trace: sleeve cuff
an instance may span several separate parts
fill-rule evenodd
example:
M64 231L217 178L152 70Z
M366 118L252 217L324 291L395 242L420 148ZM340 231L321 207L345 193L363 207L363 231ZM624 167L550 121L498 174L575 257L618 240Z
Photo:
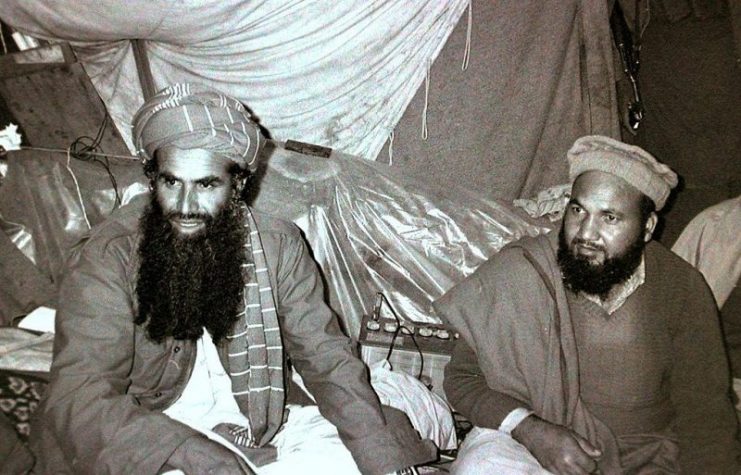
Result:
M534 413L533 411L528 409L522 408L517 408L510 412L505 418L500 425L498 430L507 434L507 435L511 435L511 432L527 417Z

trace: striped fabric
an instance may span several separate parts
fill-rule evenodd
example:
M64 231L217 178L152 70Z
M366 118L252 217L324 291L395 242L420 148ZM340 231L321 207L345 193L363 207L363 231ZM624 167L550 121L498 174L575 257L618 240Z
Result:
M159 92L142 105L133 120L132 136L140 156L145 162L152 159L156 150L167 145L175 145L182 149L201 148L220 154L252 172L257 169L261 138L261 134L250 113L238 100L198 84L181 83L170 86Z
M283 366L283 349L274 296L269 277L261 240L252 214L249 208L243 204L241 210L244 217L245 232L248 237L244 246L248 263L243 266L243 274L245 285L243 297L243 307L233 333L227 336L228 342L228 371L232 381L232 391L242 412L248 416L250 423L249 446L260 446L269 441L278 430L282 422L285 396Z

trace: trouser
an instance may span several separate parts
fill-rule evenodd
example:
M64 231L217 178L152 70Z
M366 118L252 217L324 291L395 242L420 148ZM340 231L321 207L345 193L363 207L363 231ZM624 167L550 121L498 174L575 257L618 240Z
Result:
M259 475L284 475L288 473L300 473L304 475L351 475L360 473L350 453L340 440L336 427L318 413L318 406L295 406L291 405L287 421L270 443L276 447L278 452L276 461L259 468Z
M317 405L308 406L288 405L289 413L288 418L274 438L269 443L277 449L277 459L273 462L258 467L256 471L257 475L281 475L297 473L304 475L359 475L360 473L350 453L342 443L336 428L319 413ZM162 475L185 475L179 470L171 470Z
M466 437L459 450L457 458L451 468L451 473L455 475L518 474L545 475L550 473L542 467L531 453L522 445L507 434L497 430L474 427Z

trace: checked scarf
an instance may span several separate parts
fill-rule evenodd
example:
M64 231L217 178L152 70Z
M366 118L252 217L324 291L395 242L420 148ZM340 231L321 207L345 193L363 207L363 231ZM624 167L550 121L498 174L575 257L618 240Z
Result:
M268 442L282 425L285 395L283 365L283 350L274 294L269 277L266 258L254 218L249 208L243 204L241 210L243 215L246 239L244 244L247 261L243 266L243 278L245 283L242 308L232 334L228 335L228 369L232 382L232 391L242 412L247 415L250 422L249 446L258 447Z

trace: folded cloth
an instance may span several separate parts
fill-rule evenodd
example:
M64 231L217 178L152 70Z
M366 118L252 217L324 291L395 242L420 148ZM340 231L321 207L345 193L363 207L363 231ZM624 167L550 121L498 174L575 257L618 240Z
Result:
M40 335L18 328L6 327L0 329L0 369L37 372L49 372L52 360L52 350L54 334L46 333Z
M227 423L221 423L212 429L216 433L232 443L255 465L259 467L270 463L276 461L277 457L277 449L271 445L266 445L262 447L250 447L251 436L249 427L246 427L235 424Z
M413 426L420 434L423 439L431 439L441 450L451 450L457 448L457 438L452 414L446 402L438 395L429 390L420 380L404 372L391 370L388 362L384 360L371 366L371 384L382 403L400 410L406 414Z

